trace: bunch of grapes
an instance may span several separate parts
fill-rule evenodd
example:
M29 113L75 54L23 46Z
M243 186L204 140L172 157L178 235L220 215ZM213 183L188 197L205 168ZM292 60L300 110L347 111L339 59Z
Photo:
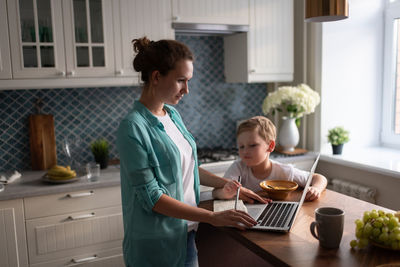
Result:
M399 220L400 216L400 212L394 213L386 213L381 210L377 211L373 210L371 211L365 211L362 220L360 219L355 220L356 228L356 236L357 240L352 240L349 245L353 248L357 247L361 249L367 246L371 240L383 246L391 248L395 250L400 250L400 225Z

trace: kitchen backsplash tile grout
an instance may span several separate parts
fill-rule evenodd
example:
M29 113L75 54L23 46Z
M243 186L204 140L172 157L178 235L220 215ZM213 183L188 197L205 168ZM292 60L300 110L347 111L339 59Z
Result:
M131 109L133 101L140 96L140 86L126 87L88 88L48 89L6 90L0 91L0 153L0 171L13 170L27 170L31 168L28 119L29 115L35 113L34 104L37 98L42 98L44 103L43 113L54 114L58 164L66 164L66 158L63 153L62 144L63 139L68 136L79 137L82 141L81 161L86 162L94 160L89 148L90 142L99 137L104 137L112 144L110 158L118 157L115 145L115 132L121 119ZM261 114L261 105L266 93L266 84L236 84L224 82L223 53L223 38L215 36L181 36L175 38L187 44L195 54L194 75L189 84L190 95L185 96L177 106L187 127L196 139L198 147L223 147L227 148L235 146L235 129L237 120Z

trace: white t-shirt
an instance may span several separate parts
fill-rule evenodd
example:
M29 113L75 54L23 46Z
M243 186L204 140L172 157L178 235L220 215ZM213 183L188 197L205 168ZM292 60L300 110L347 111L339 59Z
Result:
M237 180L239 175L241 176L241 185L255 192L262 190L259 183L265 180L287 180L296 182L300 186L304 187L307 181L308 175L309 177L309 172L298 169L289 164L284 164L276 161L270 160L272 166L272 170L269 176L259 179L254 176L250 168L240 159L238 159L229 167L224 176L224 177L232 179Z
M195 162L193 156L193 152L191 146L173 122L167 112L166 116L156 116L160 121L163 125L165 130L168 135L178 148L180 152L181 161L182 169L182 177L184 197L184 203L192 206L197 207L195 196L194 185L194 170ZM197 229L198 223L196 222L188 221L188 231L195 230Z

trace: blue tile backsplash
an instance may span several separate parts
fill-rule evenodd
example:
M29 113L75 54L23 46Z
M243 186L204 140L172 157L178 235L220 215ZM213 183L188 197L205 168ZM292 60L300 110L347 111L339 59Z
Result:
M80 162L94 161L88 145L97 138L103 137L111 143L110 158L117 158L118 154L115 145L115 133L121 118L125 116L130 109L134 100L140 96L141 88L136 86L126 87L47 89L6 90L0 91L0 171L13 170L30 170L31 166L28 119L29 115L35 113L34 102L41 97L44 103L42 113L54 114L58 164L66 165L66 158L63 152L62 145L64 138L69 137L79 138L81 141ZM261 114L261 105L266 93L266 84L224 83L223 44L223 38L215 36L190 36L182 35L175 38L188 45L195 54L194 71L193 77L189 84L189 92L176 107L180 112L187 127L196 139L198 147L219 147L230 148L235 146L235 129L237 120Z

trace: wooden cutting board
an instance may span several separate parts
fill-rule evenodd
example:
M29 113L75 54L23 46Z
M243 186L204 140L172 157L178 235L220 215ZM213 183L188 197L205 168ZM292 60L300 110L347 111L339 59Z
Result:
M34 115L30 115L29 120L30 144L32 170L46 170L57 164L56 146L54 124L54 119L53 115L47 114L36 114Z

